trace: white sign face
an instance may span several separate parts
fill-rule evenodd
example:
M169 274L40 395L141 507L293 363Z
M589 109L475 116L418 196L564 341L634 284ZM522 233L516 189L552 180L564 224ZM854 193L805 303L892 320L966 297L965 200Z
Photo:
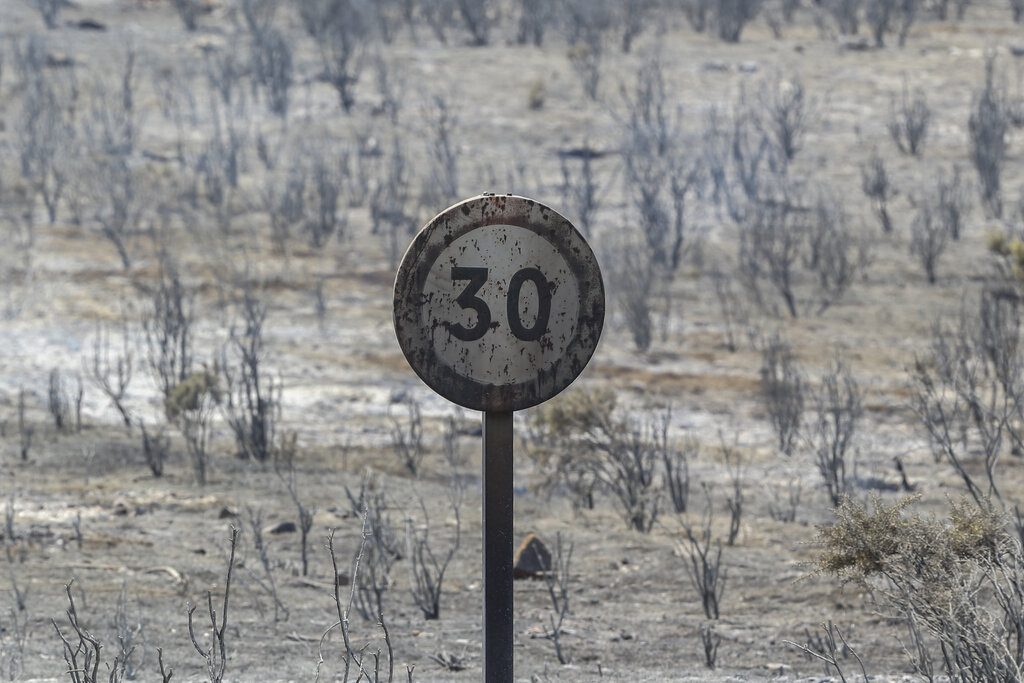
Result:
M424 295L429 304L421 308L420 323L432 329L431 340L438 358L461 376L491 384L529 381L539 369L550 369L563 355L576 330L579 290L566 261L544 237L527 229L506 225L493 225L480 228L464 235L445 248L429 270Z
M594 253L570 223L550 209L531 200L510 196L483 196L460 203L439 215L417 235L399 270L395 293L395 321L399 342L411 365L425 382L448 399L473 409L503 411L522 409L546 400L571 384L593 354L604 320L604 291Z

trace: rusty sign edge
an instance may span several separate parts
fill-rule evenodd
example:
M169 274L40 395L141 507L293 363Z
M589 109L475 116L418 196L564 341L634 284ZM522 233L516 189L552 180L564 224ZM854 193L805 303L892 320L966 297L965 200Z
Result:
M603 279L596 254L572 223L554 209L536 200L513 194L482 194L461 201L438 213L418 231L405 253L395 279L393 316L396 335L403 354L418 377L434 391L449 400L470 409L485 411L511 411L529 408L552 398L572 384L593 357L602 334L605 314L605 292ZM503 385L482 383L455 372L450 366L435 358L418 323L418 303L411 302L414 295L423 290L423 281L432 264L449 244L459 237L481 227L505 223L531 230L552 244L565 260L577 282L580 295L575 333L567 348L575 348L547 371L540 369L532 381ZM444 239L439 241L432 236L436 230L444 230Z

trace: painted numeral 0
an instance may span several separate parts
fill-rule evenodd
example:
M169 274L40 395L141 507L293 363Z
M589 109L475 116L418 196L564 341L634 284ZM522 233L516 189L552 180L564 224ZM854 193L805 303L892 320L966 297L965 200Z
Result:
M506 311L510 329L517 338L523 341L537 341L546 333L550 315L552 293L550 284L538 268L528 267L516 272L509 282ZM452 281L468 280L469 284L456 299L456 303L464 309L473 310L476 314L475 324L468 328L459 323L449 323L448 328L451 334L462 341L470 342L480 340L491 327L492 314L486 303L476 295L486 282L488 274L487 268L453 266L451 273ZM533 283L538 295L538 308L536 318L532 326L528 327L522 321L519 309L522 287L528 281Z

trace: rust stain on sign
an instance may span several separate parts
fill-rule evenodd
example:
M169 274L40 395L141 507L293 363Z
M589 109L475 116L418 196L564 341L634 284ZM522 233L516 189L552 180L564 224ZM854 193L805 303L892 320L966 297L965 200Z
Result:
M395 326L399 343L410 364L427 385L446 398L471 409L497 411L519 410L544 402L564 389L579 375L595 351L604 322L604 288L598 263L588 244L571 223L555 211L531 199L510 195L481 195L454 205L434 218L416 236L400 266L395 285Z

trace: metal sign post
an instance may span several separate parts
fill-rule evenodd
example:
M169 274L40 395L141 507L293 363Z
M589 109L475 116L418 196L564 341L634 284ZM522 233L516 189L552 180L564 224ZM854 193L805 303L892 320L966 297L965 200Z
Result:
M513 669L513 462L513 412L484 412L482 469L483 479L484 641L484 680L488 682L511 682Z
M459 405L484 412L483 447L484 678L487 683L511 683L513 678L513 412L545 402L566 388L581 373L596 349L603 325L605 308L603 283L594 252L570 222L548 207L527 198L510 195L482 195L456 204L435 217L416 235L399 268L395 286L394 321L400 347L415 372L434 391Z

